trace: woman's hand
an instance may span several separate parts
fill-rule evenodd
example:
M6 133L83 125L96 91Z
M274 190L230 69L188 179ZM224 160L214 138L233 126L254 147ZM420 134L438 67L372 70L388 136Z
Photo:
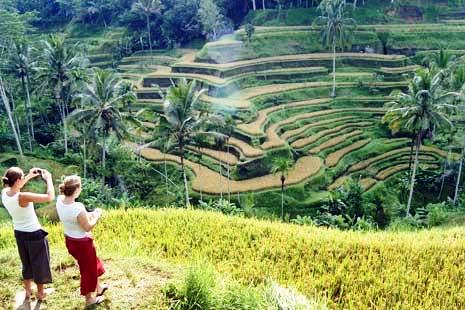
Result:
M103 210L100 208L96 208L94 211L94 213L97 219L101 218L102 214L103 214Z
M50 172L44 169L41 169L42 173L41 174L44 180L47 181L52 179L52 176Z

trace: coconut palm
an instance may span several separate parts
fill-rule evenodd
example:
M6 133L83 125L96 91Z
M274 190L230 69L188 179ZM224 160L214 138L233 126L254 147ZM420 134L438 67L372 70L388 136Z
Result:
M415 183L416 171L417 171L419 150L423 139L428 135L432 136L435 130L445 127L451 127L453 123L449 120L448 113L456 107L452 104L459 93L445 92L442 88L442 83L445 77L443 71L433 74L429 69L422 72L417 73L409 85L407 94L402 92L398 94L396 100L387 104L390 108L390 112L396 113L398 118L403 120L406 128L416 133L415 142L415 156L413 170L411 174L410 189L406 213L409 217Z
M453 203L454 207L457 204L459 191L460 183L462 177L463 163L465 159L465 133L463 132L457 136L456 139L457 143L461 148L462 149L461 154L459 158L459 167L456 184L455 187Z
M17 145L18 151L21 157L23 156L23 153L18 133L17 133L15 125L13 120L12 113L8 98L5 90L5 86L2 78L0 75L0 98L5 108L10 125Z
M234 129L235 124L234 120L231 116L227 116L226 118L225 116L224 122L221 127L222 127L222 133L223 133L225 137L225 141L227 152L227 154L230 154L230 146L229 141L232 136ZM230 165L228 161L227 166L227 184L228 198L229 204L231 201L230 180Z
M66 120L68 113L68 105L70 98L72 85L74 81L73 76L73 71L78 70L86 64L86 60L82 57L76 54L75 48L70 48L65 46L64 37L57 35L50 35L47 40L43 41L44 48L43 51L43 61L42 68L39 69L40 73L39 78L44 81L43 89L50 89L54 100L59 109L63 127L65 154L68 150L68 142Z
M37 61L35 61L32 55L33 50L31 46L24 42L20 42L14 42L12 50L10 52L10 56L6 64L5 68L7 72L13 75L21 81L24 99L24 104L26 115L26 125L28 136L29 150L32 151L32 145L35 138L34 135L34 127L32 115L30 95L30 87L29 89L31 75L37 68Z
M138 121L132 117L123 113L120 111L124 95L119 95L119 85L120 81L115 73L110 72L99 69L95 69L90 82L86 83L82 92L79 96L82 106L71 113L68 118L69 122L88 123L88 127L87 132L94 135L100 140L102 151L101 157L102 173L105 174L105 167L107 148L107 140L112 133L119 141L128 136L127 125L129 121L138 125Z
M179 152L181 163L184 184L186 205L190 206L189 197L189 193L184 161L185 157L186 146L194 143L194 138L198 135L218 137L218 133L214 130L205 130L210 127L215 128L220 120L203 107L199 100L206 89L198 90L195 80L188 83L185 79L181 79L178 85L171 86L168 91L164 101L164 114L160 121L161 126L167 126L169 129L169 137L172 147L169 149L175 149Z
M344 2L337 0L323 0L320 4L318 8L323 14L315 20L315 24L321 26L321 38L324 45L332 50L333 58L333 83L331 95L332 97L336 97L336 48L344 49L351 41L351 37L356 25L355 19L349 18L345 18L343 14L344 12Z
M279 173L280 174L281 186L281 220L284 220L284 189L286 178L293 164L293 162L290 158L282 157L277 157L273 162L272 173L275 174Z
M433 54L428 56L423 59L423 63L427 66L432 70L436 72L440 70L450 70L454 63L455 58L456 60L456 56L452 54L448 51L444 49L441 49L437 52L433 53Z
M160 7L161 5L160 0L139 0L133 4L132 9L132 10L136 12L141 13L145 16L148 36L149 46L151 54L152 54L152 43L151 36L150 21L150 17L151 15L160 11Z
M169 135L173 146L179 151L183 176L186 206L190 206L189 197L189 193L184 161L186 147L191 141L194 136L201 132L203 124L202 114L199 108L199 97L207 90L202 90L198 91L196 85L195 81L188 82L182 78L178 85L169 87L164 103L164 114L160 121L161 125L169 128Z

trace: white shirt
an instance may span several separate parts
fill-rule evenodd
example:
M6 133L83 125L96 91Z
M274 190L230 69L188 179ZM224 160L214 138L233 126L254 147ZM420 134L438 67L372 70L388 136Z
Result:
M64 226L64 232L66 236L73 238L81 238L90 237L91 233L84 230L79 223L77 216L82 212L88 213L87 212L83 204L78 202L75 202L71 204L66 204L62 201L66 196L60 195L57 199L56 207L58 215L60 219Z
M31 202L25 207L21 207L19 204L19 192L12 196L8 196L7 193L11 188L4 188L2 191L2 202L5 207L12 218L14 229L19 231L26 232L33 232L42 229L34 209L33 203Z

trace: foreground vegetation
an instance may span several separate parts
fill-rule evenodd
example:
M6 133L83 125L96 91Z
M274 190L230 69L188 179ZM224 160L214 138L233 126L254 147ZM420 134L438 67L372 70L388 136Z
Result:
M157 210L137 209L108 211L95 232L99 252L109 264L107 279L111 286L120 283L115 274L123 270L122 264L131 264L132 268L122 275L122 279L129 278L128 290L132 291L136 285L143 285L145 279L153 281L154 294L150 294L151 301L168 302L159 282L155 281L157 273L164 284L183 273L183 267L201 262L212 265L221 276L241 285L262 288L271 280L285 287L293 287L305 295L310 300L319 300L330 308L361 309L373 308L448 309L465 307L462 289L465 284L462 276L465 244L462 237L464 232L462 228L413 232L349 232L311 227L305 228L293 225L231 217L212 212L166 209ZM53 266L56 279L57 297L51 297L49 309L60 309L60 299L70 295L77 289L78 281L72 278L77 271L65 252L61 224L47 223L46 228L50 233ZM3 286L0 295L1 308L8 308L14 293L20 286L17 275L19 271L12 231L9 225L3 224L0 229L0 259L2 263L1 279L12 285ZM118 287L111 296L111 309L123 307L125 295L118 296ZM208 274L199 279L211 284L205 286L206 291L214 288ZM140 301L132 300L135 306ZM234 309L248 309L243 306Z

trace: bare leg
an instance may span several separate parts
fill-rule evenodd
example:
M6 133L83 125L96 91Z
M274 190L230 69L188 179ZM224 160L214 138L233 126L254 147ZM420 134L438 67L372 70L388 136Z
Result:
M100 283L100 281L97 277L97 281L96 292L99 293L101 292L103 288L102 287Z
M97 298L92 295L92 293L88 293L85 297L86 306L89 305L96 303L97 299ZM100 296L99 298L101 298Z
M25 297L26 298L30 298L32 294L32 279L25 279L24 281Z
M46 296L46 294L44 290L44 284L37 284L37 290L38 290L37 294L37 298L40 300L44 300Z

